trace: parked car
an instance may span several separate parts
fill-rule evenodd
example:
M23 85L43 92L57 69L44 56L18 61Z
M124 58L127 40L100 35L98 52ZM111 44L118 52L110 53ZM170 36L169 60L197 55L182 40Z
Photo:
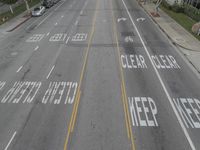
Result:
M32 16L41 16L45 11L45 7L44 6L40 6L35 8L34 9L32 12Z
M42 4L45 8L49 8L53 6L54 5L54 1L52 0L44 0Z
M54 4L58 3L60 0L53 0Z

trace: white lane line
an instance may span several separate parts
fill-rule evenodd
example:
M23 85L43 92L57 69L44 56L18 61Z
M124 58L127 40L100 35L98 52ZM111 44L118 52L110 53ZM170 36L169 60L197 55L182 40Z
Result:
M33 22L27 27L26 28L27 31L34 23L36 23L39 19L40 18L37 19Z
M61 4L54 9L55 12L64 2L61 3Z
M145 44L138 29L137 28L136 24L134 22L126 5L124 1L125 0L122 0L124 6L131 21L138 35L143 46L150 61L159 80L168 99L176 116L181 127L189 143L192 150L196 150L195 145L194 147L193 141L192 141L186 128L177 111L171 98L169 93L166 88L164 83L158 71L154 65L154 64L151 58L150 53L149 53Z
M67 44L70 38L69 36L66 41L66 45Z
M47 36L51 33L49 32L45 35Z
M48 79L55 66L55 64L51 69L49 73L46 78L47 79Z
M36 46L34 50L35 51L37 51L39 48L39 46Z
M17 132L15 131L8 143L4 150L7 150L15 136Z
M36 28L42 24L47 18L48 20L48 16L49 17L54 13L52 12L42 20L36 27Z
M76 20L75 25L76 27L79 21L77 20Z
M81 16L83 14L83 10L84 10L88 2L89 1L85 1L84 5L80 13Z
M80 15L84 14L83 13L83 10L81 10Z
M55 25L56 26L59 24L56 22Z
M20 66L20 68L15 72L19 72L23 67L24 66Z

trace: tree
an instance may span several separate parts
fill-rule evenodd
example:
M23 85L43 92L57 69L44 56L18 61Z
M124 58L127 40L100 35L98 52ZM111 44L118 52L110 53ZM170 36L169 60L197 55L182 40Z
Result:
M29 14L30 12L30 8L28 4L27 0L24 0L25 4L26 4L26 8L28 12Z
M158 14L159 7L162 2L162 0L157 0L155 7L156 14L157 12Z
M12 4L14 4L18 1L16 0L0 0L0 2L5 3L3 4L8 4L11 12L13 15L14 12L13 11Z

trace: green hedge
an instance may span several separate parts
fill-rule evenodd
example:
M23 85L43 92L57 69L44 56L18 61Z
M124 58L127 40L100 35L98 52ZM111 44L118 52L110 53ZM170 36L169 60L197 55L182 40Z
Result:
M184 13L191 18L197 21L200 21L200 10L199 10L196 8L190 5L184 5Z
M172 5L168 4L165 0L162 1L162 6L177 13L184 13L189 17L193 19L198 22L199 20L200 22L200 10L199 10L196 8L190 5L182 5L175 3Z

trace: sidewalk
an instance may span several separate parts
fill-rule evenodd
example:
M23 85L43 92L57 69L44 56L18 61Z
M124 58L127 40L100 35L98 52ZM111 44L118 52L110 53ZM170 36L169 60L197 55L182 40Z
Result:
M194 37L174 20L170 17L164 12L160 9L159 10L159 16L161 17L156 17L152 16L152 14L155 10L155 4L149 2L144 5L144 4L141 5L144 9L149 15L152 19L167 36L176 46L178 46L181 51L186 57L191 64L196 68L199 73L200 71L200 41L198 40Z
M23 13L19 15L5 23L1 25L0 26L0 42L3 37L4 39L4 36L10 32L11 32L17 28L26 21L32 17L29 15L27 15L27 12L23 12Z

